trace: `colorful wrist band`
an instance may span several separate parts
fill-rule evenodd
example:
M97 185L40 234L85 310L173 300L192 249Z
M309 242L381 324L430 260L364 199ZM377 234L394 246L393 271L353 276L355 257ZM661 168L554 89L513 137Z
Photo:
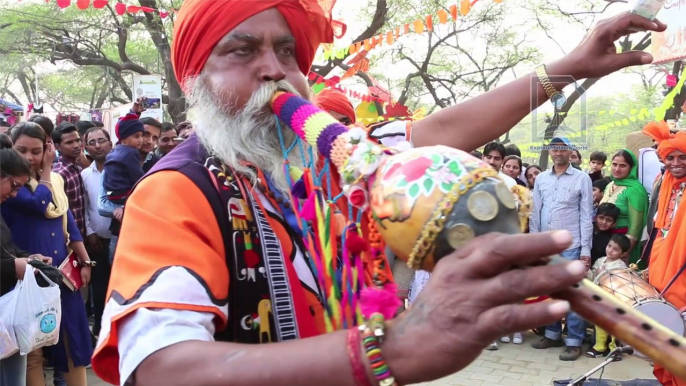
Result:
M390 369L386 363L382 354L378 338L370 328L366 327L362 335L362 340L365 350L368 359L374 373L375 377L379 382L381 386L398 386L394 378L391 374Z
M353 328L348 331L347 338L347 342L346 346L350 364L352 368L352 372L356 386L372 386L367 374L364 364L361 359L361 335L359 329Z

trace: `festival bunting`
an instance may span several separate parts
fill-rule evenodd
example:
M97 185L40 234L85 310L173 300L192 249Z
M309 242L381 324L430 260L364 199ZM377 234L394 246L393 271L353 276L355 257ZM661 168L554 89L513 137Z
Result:
M122 16L127 13L134 14L141 12L148 13L157 13L163 19L169 16L170 12L177 13L177 10L168 11L163 9L156 9L149 7L130 5L118 1L114 4L114 8L117 15ZM64 9L74 5L80 10L85 10L90 8L99 9L105 8L108 4L110 0L55 0L56 5L60 8ZM46 3L50 3L51 0L45 0Z
M323 54L317 59L323 61L338 59L342 59L349 55L364 51L368 52L376 48L384 45L389 46L393 44L402 36L412 33L420 34L426 32L431 32L434 28L434 20L437 20L440 25L448 24L449 18L455 23L460 16L465 16L469 13L471 9L479 0L459 0L458 3L451 5L448 10L440 9L433 14L406 24L398 26L371 38L360 41L354 42L347 47L336 48L331 44L325 45ZM493 0L494 3L500 3L504 0Z
M677 95L679 95L684 86L686 79L686 67L685 67L678 82L668 95L666 97L661 106L655 109L655 120L660 121L664 120L667 111L674 106L674 100Z

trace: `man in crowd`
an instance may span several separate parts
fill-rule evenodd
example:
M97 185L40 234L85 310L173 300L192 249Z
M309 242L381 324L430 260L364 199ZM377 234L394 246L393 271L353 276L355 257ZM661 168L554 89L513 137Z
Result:
M505 157L507 153L504 145L497 142L490 142L484 147L483 156L483 160L493 167L497 171L499 172L499 176L505 183L510 190L517 185L516 181L512 178L502 173L501 168Z
M277 125L268 104L277 86L309 96L307 76L318 45L334 40L329 13L312 0L259 2L186 0L180 9L174 30L172 64L198 120L195 134L166 157L138 185L128 201L99 342L92 367L100 377L111 383L140 385L224 385L229 378L234 385L350 385L366 375L373 380L373 372L353 334L343 331L325 334L320 293L298 235L289 225L291 217L285 208L283 194L289 187L285 180ZM586 268L579 262L508 271L513 263L526 264L565 249L573 242L567 231L529 235L485 235L444 259L426 289L407 312L387 324L381 352L398 384L412 384L443 377L463 368L477 357L483 347L497 337L555 321L570 309L565 302L522 304L525 298L564 289L584 276ZM530 80L528 76L461 104L441 110L397 133L418 147L440 143L469 151L506 132L530 112ZM602 24L567 57L546 67L550 75L570 74L575 78L600 77L629 65L651 62L649 53L617 54L610 50L617 38L630 33L630 28L662 30L666 27L627 13ZM251 250L252 269L265 268L265 249L281 275L254 275L251 280L240 280L247 248ZM257 235L249 246L232 238L234 225L244 241L244 232ZM284 127L286 146L293 143L295 135ZM535 100L545 101L547 95L541 87ZM285 307L271 307L276 295ZM230 199L235 209L225 212ZM247 343L280 342L264 345ZM356 372L351 373L350 357Z
M178 136L178 132L173 124L168 122L163 122L161 130L161 134L158 140L157 148L154 155L160 158L170 152L178 144L175 140Z
M680 270L686 263L686 238L683 233L686 229L686 212L681 204L683 195L686 191L686 132L670 133L667 125L650 125L645 128L659 144L657 150L665 165L665 172L662 178L657 205L657 211L655 217L652 245L648 244L650 248L650 263L648 271L648 281L660 292L664 291L664 298L676 307L683 310L686 306L686 278L681 274L668 289L667 286L674 277L680 274ZM654 374L661 384L667 386L686 386L686 380L679 380L660 366L655 365Z
M77 128L73 123L65 122L56 127L51 136L56 149L61 154L58 160L53 166L53 172L61 175L64 180L65 191L69 200L69 207L72 212L75 222L82 235L87 235L87 226L84 184L81 175L82 168L77 164L76 160L82 155L83 151L80 137ZM89 243L88 238L84 238L85 243ZM91 237L97 238L97 235Z
M573 167L571 161L573 147L570 140L565 137L556 137L551 140L549 153L554 163L553 168L538 175L533 191L533 207L529 225L530 233L564 229L569 231L573 236L573 241L570 247L559 255L569 260L583 260L589 265L591 261L591 246L593 235L593 193L591 180L588 174ZM563 343L561 336L562 330L560 321L547 327L543 338L531 345L537 349L566 346L565 350L558 358L564 361L575 361L581 354L581 346L585 331L585 321L577 314L571 311L566 318L568 336Z
M148 117L139 119L144 123L143 143L139 151L141 155L141 159L143 171L147 173L156 163L160 157L156 155L154 151L160 137L162 129L162 124L154 118Z
M314 98L314 102L318 107L327 112L344 125L348 126L356 123L355 111L351 103L343 93L334 89L324 89Z
M94 323L92 332L96 339L100 332L102 315L106 299L106 294L110 275L109 246L111 236L110 227L111 219L98 214L98 203L105 158L112 149L112 143L108 132L102 128L94 127L84 133L85 149L93 160L90 166L84 169L81 173L86 195L86 215L88 220L86 244L90 256L97 264L92 273L92 297L94 304Z

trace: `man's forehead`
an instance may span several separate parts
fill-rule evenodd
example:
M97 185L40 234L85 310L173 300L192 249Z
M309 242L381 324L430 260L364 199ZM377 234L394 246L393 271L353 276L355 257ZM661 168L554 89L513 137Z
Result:
M288 40L296 41L285 19L277 9L273 8L261 12L248 18L238 25L232 30L227 33L218 43L225 43L233 40L252 41L264 41L269 35L271 39Z
M668 156L678 157L681 156L686 155L686 153L683 152L679 150L675 150L670 153L669 154Z

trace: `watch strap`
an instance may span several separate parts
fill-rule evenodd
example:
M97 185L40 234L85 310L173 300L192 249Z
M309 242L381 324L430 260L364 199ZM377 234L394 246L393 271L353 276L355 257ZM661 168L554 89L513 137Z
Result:
M546 70L545 65L541 65L536 68L536 74L544 90L549 98L552 98L558 92L553 85L550 79Z

